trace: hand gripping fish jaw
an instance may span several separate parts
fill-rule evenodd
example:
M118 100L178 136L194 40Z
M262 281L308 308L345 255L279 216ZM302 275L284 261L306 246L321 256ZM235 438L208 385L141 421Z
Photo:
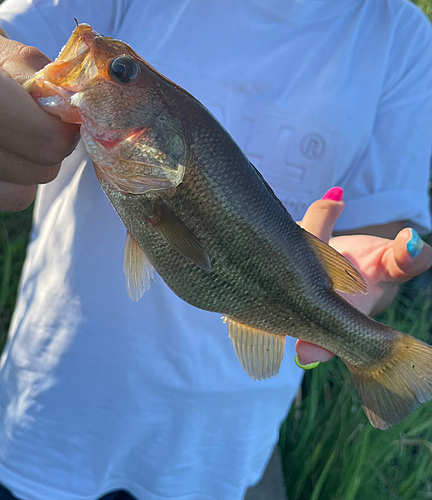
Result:
M147 64L128 46L116 40L99 35L89 25L81 24L75 30L56 60L41 70L23 85L42 108L66 122L81 124L81 135L84 145L109 181L122 192L135 194L175 187L182 182L188 150L181 134L181 123L171 124L171 130L167 131L161 97L148 91L145 72L141 72L141 67ZM112 107L115 116L107 119L104 109L108 102ZM101 107L98 113L94 107L95 100L99 102ZM137 109L136 102L143 103ZM103 81L105 89L100 89Z

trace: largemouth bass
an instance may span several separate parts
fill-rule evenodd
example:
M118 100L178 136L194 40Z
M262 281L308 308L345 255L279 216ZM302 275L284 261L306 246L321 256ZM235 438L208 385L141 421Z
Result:
M82 140L93 162L101 186L127 229L124 263L128 294L137 301L149 286L154 269L180 298L199 308L220 313L226 323L239 361L250 376L259 380L277 374L282 361L286 334L323 346L338 356L348 365L365 411L373 426L384 429L399 422L432 396L432 349L427 344L374 321L357 310L335 292L366 293L367 287L362 277L343 256L296 224L263 178L220 124L194 97L153 69L125 43L97 34L88 24L78 26L56 60L35 75L25 86L42 108L68 122L81 124Z

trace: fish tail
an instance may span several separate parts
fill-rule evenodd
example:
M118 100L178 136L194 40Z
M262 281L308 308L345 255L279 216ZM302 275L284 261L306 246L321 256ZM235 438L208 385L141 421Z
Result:
M394 331L397 335L393 342L392 351L392 356L386 359L383 363L369 368L348 366L351 372L354 384L361 400L365 413L373 426L383 430L400 422L408 416L421 404L432 398L432 347L424 342L405 334Z

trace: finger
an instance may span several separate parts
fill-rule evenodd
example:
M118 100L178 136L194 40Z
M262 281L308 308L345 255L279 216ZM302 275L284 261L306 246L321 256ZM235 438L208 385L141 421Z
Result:
M344 206L343 200L343 189L336 187L328 191L321 200L314 202L309 208L300 224L305 229L319 238L323 241L328 242L332 234L334 225L337 219L343 210Z
M426 271L431 267L432 261L432 250L430 246L422 241L416 231L410 228L406 228L399 232L395 239L391 248L386 253L383 259L388 275L395 281L402 283Z
M301 340L298 340L296 344L296 349L298 356L299 362L303 365L308 365L312 363L319 362L325 362L329 360L335 355L329 351L314 344L309 343Z
M0 66L5 70L17 81L21 83L52 61L47 56L37 49L6 38L0 37Z
M54 166L60 163L73 149L78 141L78 126L67 124L43 111L39 107L23 88L14 81L23 82L50 62L49 58L36 48L27 46L15 41L0 37L0 65L7 73L0 70L0 104L2 111L0 119L0 146L41 166Z
M0 69L0 148L4 149L24 158L29 161L42 166L54 166L59 164L74 148L79 139L79 126L64 123L59 119L47 113L40 108L27 92L4 71Z
M29 206L35 198L36 192L36 186L26 186L0 181L0 211L18 211L23 210Z
M28 185L44 184L50 182L56 178L60 169L60 165L49 167L45 167L35 164L15 155L15 154L0 149L0 180L15 184Z

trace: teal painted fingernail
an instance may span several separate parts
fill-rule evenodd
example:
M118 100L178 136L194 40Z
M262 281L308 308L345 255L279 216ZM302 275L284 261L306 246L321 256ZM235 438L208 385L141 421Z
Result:
M315 363L306 364L304 365L299 362L298 355L295 355L294 360L297 365L298 366L303 369L306 370L310 370L316 368L320 363L320 361L314 362Z
M407 250L411 257L415 258L419 255L423 247L424 243L422 239L420 238L418 234L414 229L410 228L411 236L411 237L406 244L406 246Z

